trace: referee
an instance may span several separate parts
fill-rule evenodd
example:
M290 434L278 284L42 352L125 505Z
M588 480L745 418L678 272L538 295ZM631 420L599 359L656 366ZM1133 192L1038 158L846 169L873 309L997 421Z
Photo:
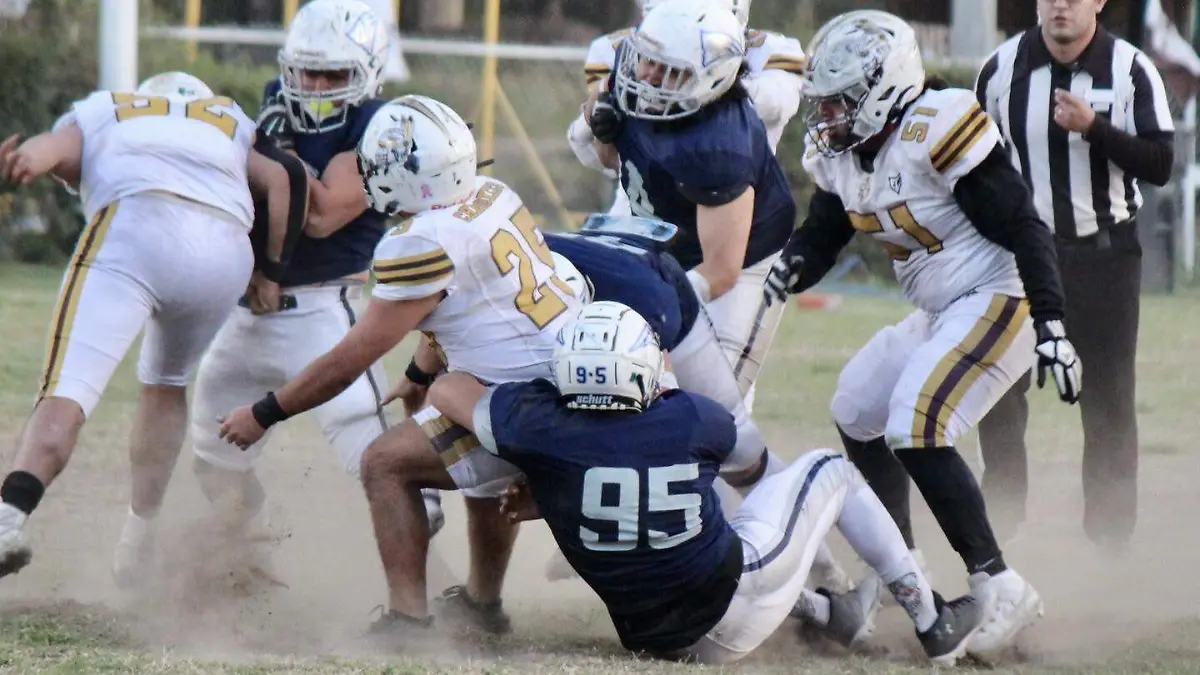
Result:
M1135 218L1142 203L1139 180L1165 186L1174 162L1173 124L1162 79L1148 57L1126 41L1114 37L1097 24L1106 0L1036 0L1040 23L1002 44L984 65L976 83L976 97L1000 127L1014 161L1032 190L1039 216L1054 228L1067 303L1065 325L1085 367L1082 392L1084 529L1091 540L1106 548L1122 549L1129 541L1136 522L1138 446L1135 407L1135 363L1140 305L1141 253ZM982 483L999 539L1009 538L1023 519L1027 492L1027 464L1024 438L1028 415L1026 396L1031 381L1028 373L996 405L978 427L985 469Z

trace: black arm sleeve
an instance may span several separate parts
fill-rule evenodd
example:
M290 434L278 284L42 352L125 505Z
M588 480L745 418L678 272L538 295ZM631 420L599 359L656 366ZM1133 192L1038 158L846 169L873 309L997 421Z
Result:
M842 201L836 194L817 188L810 202L808 214L801 227L792 234L783 252L785 259L800 256L803 260L799 284L792 292L801 292L817 284L834 265L841 250L852 240L855 233Z
M1161 187L1169 181L1174 160L1174 137L1171 131L1151 131L1142 136L1135 136L1115 128L1107 119L1098 116L1085 135L1085 140L1097 147L1107 159L1133 177Z
M1012 165L1005 149L998 143L986 159L956 183L954 193L958 205L983 236L1012 252L1031 307L1031 313L1036 321L1060 320L1064 318L1065 299L1053 236L1049 227L1040 220L1034 207L1031 194L1023 179Z
M290 198L287 233L285 237L279 261L261 260L256 266L272 281L279 282L286 270L299 239L307 219L309 194L308 173L302 160L295 156L280 149L269 141L261 139L256 141L254 148L262 155L281 164L287 172L290 188ZM269 224L265 209L256 209L254 228L266 230ZM263 249L263 259L267 258L265 243ZM264 233L263 242L269 240Z

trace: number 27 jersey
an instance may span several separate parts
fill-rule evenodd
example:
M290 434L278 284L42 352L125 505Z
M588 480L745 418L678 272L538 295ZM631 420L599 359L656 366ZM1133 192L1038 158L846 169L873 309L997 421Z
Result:
M475 190L462 206L424 212L387 232L376 248L373 269L375 280L374 297L397 302L425 298L444 291L447 295L417 327L435 341L445 355L448 370L465 372L493 384L552 376L551 361L558 331L583 304L556 274L553 256L535 222L517 194L501 182L481 176L476 178Z
M848 152L832 158L823 157L809 141L803 164L818 187L841 198L854 228L880 242L892 258L896 276L907 298L920 309L936 314L960 296L973 291L1024 297L1024 291L1012 253L984 237L961 210L953 193L955 184L982 162L1000 141L998 128L978 104L973 93L959 88L924 92L909 107L875 158L871 172L864 169L856 153Z

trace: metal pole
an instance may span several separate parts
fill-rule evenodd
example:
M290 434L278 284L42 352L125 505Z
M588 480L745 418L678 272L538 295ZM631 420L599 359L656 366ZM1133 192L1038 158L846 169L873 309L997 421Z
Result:
M480 160L494 159L495 139L495 113L498 72L497 59L493 52L485 57L482 80L481 112L480 119L481 149ZM493 47L499 42L500 0L486 0L484 22L484 42ZM491 167L486 167L482 170L485 175L491 175Z
M283 15L282 19L283 23L283 27L286 31L299 9L299 0L284 0L283 5Z
M997 0L951 0L950 57L962 59L983 59L998 45L997 40L998 19L997 14Z
M138 0L101 0L99 22L99 85L101 89L113 91L134 91L137 85L138 67Z
M567 210L563 199L556 187L552 177L537 153L536 147L524 128L519 115L501 86L496 84L497 100L500 106L501 113L505 116L510 128L515 135L547 197L556 209L561 221L560 228L570 228L572 224L571 214Z
M185 11L185 23L188 28L194 29L199 27L201 21L202 11L202 4L201 0L187 0ZM187 42L187 57L189 64L194 64L197 57L197 43L194 39Z

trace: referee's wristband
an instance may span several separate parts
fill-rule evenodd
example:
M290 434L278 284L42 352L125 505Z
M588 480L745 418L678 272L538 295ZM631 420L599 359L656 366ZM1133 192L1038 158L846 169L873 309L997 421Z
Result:
M254 403L251 409L253 415L257 423L264 429L268 429L276 423L284 421L291 416L284 411L278 402L274 392L269 392L264 398Z
M436 378L437 374L430 374L421 370L417 364L414 357L407 366L405 376L408 380L421 387L427 387L431 385Z

